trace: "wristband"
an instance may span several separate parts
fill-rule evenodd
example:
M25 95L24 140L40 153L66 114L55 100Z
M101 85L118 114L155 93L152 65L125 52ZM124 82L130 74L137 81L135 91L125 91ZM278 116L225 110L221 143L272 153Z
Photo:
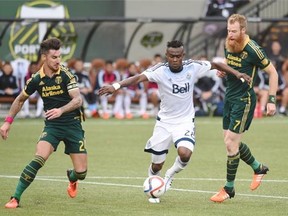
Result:
M277 104L276 103L276 97L273 95L269 95L268 102L269 103Z
M113 83L112 86L114 87L115 91L119 89L120 89L121 85L118 83Z
M14 118L10 116L7 116L4 121L5 122L9 122L7 123L12 124L14 120Z

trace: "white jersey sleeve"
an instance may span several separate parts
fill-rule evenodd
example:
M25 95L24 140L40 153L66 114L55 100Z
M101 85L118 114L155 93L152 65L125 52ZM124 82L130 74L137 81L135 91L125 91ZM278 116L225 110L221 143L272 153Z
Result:
M157 83L161 81L162 73L163 72L159 69L164 66L166 65L163 63L159 63L155 65L156 66L151 67L146 70L142 72L148 79L151 82L155 82Z
M195 62L195 70L197 71L196 76L196 78L199 78L205 76L205 73L207 73L207 71L211 70L211 63L208 61L203 61L193 60L189 60L192 61L194 64Z

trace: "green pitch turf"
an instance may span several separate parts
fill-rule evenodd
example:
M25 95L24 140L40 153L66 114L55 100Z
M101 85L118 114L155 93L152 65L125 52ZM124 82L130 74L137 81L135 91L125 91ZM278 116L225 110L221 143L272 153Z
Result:
M252 193L249 188L253 173L250 167L241 162L238 170L236 183L236 195L234 199L228 200L221 204L212 203L209 198L225 184L226 162L226 152L222 139L221 118L196 118L196 146L191 162L185 170L177 174L170 190L162 197L160 204L149 204L142 189L142 185L147 175L147 170L150 163L150 155L143 151L147 139L151 136L155 120L111 120L89 119L83 124L86 134L89 163L87 178L79 184L78 196L73 199L69 198L66 191L67 184L66 169L71 167L71 162L69 157L63 153L64 148L62 143L39 172L37 177L23 195L18 209L5 209L4 206L14 191L20 174L26 164L30 162L34 155L36 142L41 132L43 125L43 120L35 120L15 119L7 141L0 140L0 215L27 215L31 216L48 215L71 215L131 216L160 215L170 216L183 215L192 216L196 215L211 216L223 215L236 216L272 216L288 215L288 176L287 171L288 147L288 118L275 117L270 118L255 119L249 131L244 136L243 141L248 144L258 160L268 165L270 170L260 187ZM171 147L162 175L174 161L176 153L175 148Z

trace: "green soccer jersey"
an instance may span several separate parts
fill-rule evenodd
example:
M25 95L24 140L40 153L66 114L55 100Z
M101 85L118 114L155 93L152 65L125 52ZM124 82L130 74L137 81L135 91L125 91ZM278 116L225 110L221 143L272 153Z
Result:
M44 111L46 111L55 108L59 108L65 105L71 101L71 97L69 95L69 91L78 88L78 85L75 76L65 67L61 65L59 71L50 78L44 74L43 67L27 81L25 86L23 90L23 93L28 96L32 94L37 91L43 100L44 106ZM58 118L51 120L46 120L46 123L57 124L70 124L77 121L81 120L82 114L78 108L70 112L64 113Z
M243 83L238 79L234 76L227 73L226 82L227 87L225 95L225 99L236 103L239 102L245 98L249 98L252 94L255 98L255 93L253 89L254 84L256 79L256 73L258 72L258 68L262 69L268 66L270 62L266 55L264 51L256 42L252 40L248 37L245 42L244 49L239 53L232 53L225 49L225 55L228 65L236 70L240 71L239 72L248 74L252 80L250 85Z

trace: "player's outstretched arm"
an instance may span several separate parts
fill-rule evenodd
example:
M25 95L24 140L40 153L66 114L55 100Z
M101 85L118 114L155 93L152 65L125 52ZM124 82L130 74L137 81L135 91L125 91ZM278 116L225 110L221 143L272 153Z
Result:
M123 80L118 83L114 83L111 85L107 85L100 88L98 92L98 95L107 95L112 94L116 91L122 87L126 87L132 85L134 85L140 82L147 81L148 81L147 77L143 74L140 74L133 76Z
M241 73L238 71L223 63L218 62L220 63L211 62L211 69L216 69L220 71L224 71L224 72L232 74L242 81L242 82L246 81L249 85L251 81L251 77L248 75L244 73Z
M13 102L8 113L8 114L5 119L3 124L0 129L0 132L2 139L6 140L8 137L9 132L11 124L13 123L14 118L21 109L24 103L28 98L22 91L16 98Z

